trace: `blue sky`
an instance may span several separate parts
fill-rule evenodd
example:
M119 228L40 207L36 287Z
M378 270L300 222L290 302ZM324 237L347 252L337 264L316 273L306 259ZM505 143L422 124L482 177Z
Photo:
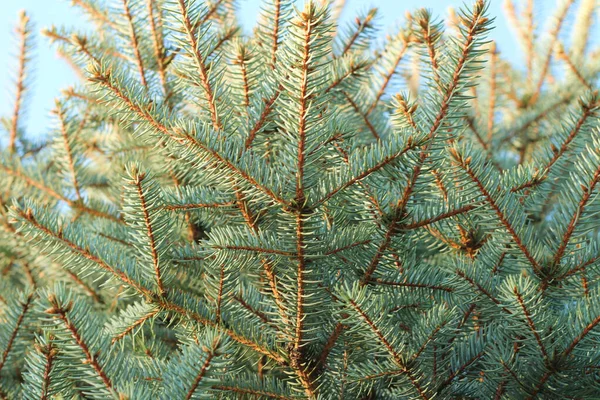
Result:
M0 115L4 116L10 113L12 101L12 79L11 72L14 68L14 56L16 52L16 44L13 37L13 27L17 20L19 10L24 9L29 13L38 32L41 28L53 25L60 26L75 26L86 29L86 21L76 9L72 8L68 0L3 0L2 11L0 15L0 86L2 90L0 98ZM60 90L75 83L77 79L65 62L57 57L45 38L36 34L36 47L34 59L33 78L26 108L27 112L26 130L28 135L35 136L47 134L49 128L49 112L54 104L53 99L60 95ZM431 8L436 15L444 16L449 7L459 7L465 3L461 0L348 0L341 20L346 21L352 20L358 11L374 7L379 8L380 24L384 31L394 28L404 17L405 11L421 7ZM496 18L496 30L490 35L497 43L504 57L515 63L520 63L520 54L513 35L504 18L501 0L491 0L490 14ZM249 29L255 24L261 0L240 0L240 18L245 28ZM551 0L544 0L550 3L555 3Z

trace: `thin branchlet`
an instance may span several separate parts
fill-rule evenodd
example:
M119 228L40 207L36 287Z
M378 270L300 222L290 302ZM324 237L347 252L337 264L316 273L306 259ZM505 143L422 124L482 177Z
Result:
M27 66L31 44L31 23L28 15L23 11L20 15L20 21L16 31L17 39L19 43L18 54L18 64L16 82L15 97L9 131L9 141L8 145L9 149L13 154L16 150L16 144L20 132L21 126L20 120L22 115L23 102L26 89Z

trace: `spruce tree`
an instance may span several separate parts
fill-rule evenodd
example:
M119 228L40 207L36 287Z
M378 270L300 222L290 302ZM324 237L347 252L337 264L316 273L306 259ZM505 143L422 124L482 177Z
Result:
M236 0L72 0L94 26L88 33L53 27L42 32L81 77L81 83L64 91L53 107L54 125L45 138L26 135L24 125L33 32L28 16L23 14L17 29L15 111L6 117L0 157L0 399L590 399L600 397L600 286L600 138L595 80L600 70L600 52L592 48L591 35L598 2L561 0L543 30L537 27L533 0L505 5L525 54L525 68L508 64L488 36L493 24L486 1L480 0L451 13L446 24L425 9L405 14L402 25L380 44L376 9L366 10L349 23L335 26L344 2L309 1L297 10L292 0L265 0L253 35L244 34L236 19ZM571 14L576 22L567 37Z

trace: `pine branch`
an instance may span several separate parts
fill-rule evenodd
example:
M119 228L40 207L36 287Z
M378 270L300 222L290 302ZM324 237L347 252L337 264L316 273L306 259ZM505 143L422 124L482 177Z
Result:
M107 16L105 11L100 9L93 5L93 3L88 0L72 0L73 4L79 7L83 10L94 20L100 25L106 25L116 30L116 24Z
M371 24L375 17L377 12L377 8L371 8L367 13L365 17L361 19L357 17L356 22L356 28L351 36L346 42L342 51L339 56L333 58L340 58L345 56L352 48L357 42L361 35L367 30L371 28Z
M133 280L123 272L115 269L93 254L64 237L62 232L55 232L38 222L30 208L25 211L18 208L14 208L12 209L21 220L25 221L37 230L43 233L49 237L64 245L64 246L83 258L92 262L118 279L127 285L133 287L139 292L151 298L152 293Z
M452 153L452 155L459 165L467 174L472 181L477 187L479 191L484 197L489 206L493 209L500 222L509 233L511 235L517 246L525 256L537 274L543 271L542 267L532 255L527 247L510 222L506 214L502 210L483 183L475 173L469 166L470 160L468 159L464 159L455 149Z
M78 275L73 272L69 270L66 270L67 274L69 275L72 280L82 287L95 302L99 304L103 304L104 302L97 292L89 285L82 280Z
M465 363L454 370L450 372L448 378L440 384L438 391L440 392L450 385L454 380L458 376L463 372L470 366L481 358L486 354L482 351L477 354Z
M260 116L250 131L248 136L245 142L245 148L246 150L250 149L255 138L257 134L264 125L269 115L270 114L282 88L280 87L273 95L271 98L264 100L265 106Z
M44 348L40 347L38 351L44 355L45 359L45 365L43 378L42 383L42 389L41 400L46 400L49 398L48 395L51 383L51 375L52 371L58 351L50 340Z
M409 47L409 40L407 37L403 37L401 50L398 53L391 67L384 76L384 79L376 94L375 98L371 104L367 109L367 111L365 114L365 119L369 116L377 106L381 98L384 94L392 78L396 72L396 70L406 54Z
M122 0L123 4L124 13L128 23L130 39L132 48L134 53L135 59L140 77L141 82L144 87L148 86L146 79L146 73L144 68L144 64L141 56L138 37L135 25L129 4L129 0Z
M81 196L80 189L75 168L75 165L73 157L73 152L71 148L69 137L65 111L59 101L57 99L56 103L56 107L54 111L58 118L61 136L62 137L66 153L71 177L76 194L77 200L81 200ZM82 122L86 120L83 118Z
M557 54L558 58L565 62L569 69L575 76L580 82L585 87L590 90L593 90L593 87L587 81L579 69L574 63L570 56L566 53L564 48L559 42L557 45Z
M574 0L565 0L558 12L555 24L549 33L550 37L547 54L544 56L542 70L537 82L534 94L528 104L535 104L539 98L543 86L546 81L547 77L553 57L555 44L558 39L561 29L570 8L574 2Z
M496 103L496 89L497 79L496 74L497 54L496 43L492 41L490 48L490 87L489 100L487 120L487 142L491 144L493 135Z
M220 338L214 341L210 349L206 349L207 353L206 358L191 387L188 392L185 399L190 400L193 396L195 391L197 390L198 386L204 377L207 371L210 366L212 360L216 355L216 350L218 347Z
M404 190L395 207L394 215L388 226L382 242L378 248L361 281L363 285L367 283L376 270L385 250L387 249L393 237L397 232L400 219L404 217L406 207L413 193L417 180L421 173L423 165L429 156L428 150L440 127L447 116L451 102L461 81L461 74L473 51L473 43L475 42L477 35L485 31L485 22L487 22L487 18L483 17L484 7L484 3L480 1L476 3L471 20L466 22L468 31L450 82L447 87L440 105L438 113L426 137L429 143L423 147L416 165L413 168L413 172Z
M85 363L91 366L110 393L116 394L117 391L113 385L104 368L98 361L99 353L97 352L92 355L90 348L81 335L79 329L74 325L73 321L69 318L68 314L71 310L72 304L61 306L54 295L50 294L48 299L52 307L46 310L45 313L52 315L56 319L60 320L75 341L77 345L83 353L85 358Z
M153 46L154 56L157 66L158 73L165 99L170 98L170 89L167 80L167 75L165 62L166 60L166 52L164 46L164 42L162 30L162 23L157 23L157 21L161 21L161 9L158 8L156 17L155 14L155 0L147 0L147 7Z
M368 113L364 113L355 102L347 92L343 92L346 99L355 111L363 120L365 124L373 136L376 140L380 140L381 136L376 130L370 121L368 117Z
M331 199L337 194L347 188L364 179L388 165L418 146L420 145L417 141L413 141L411 136L409 137L404 148L397 152L386 157L373 166L365 170L351 179L331 191L315 202L316 203L310 207L314 208L325 203Z
M454 216L466 213L476 208L476 204L470 204L459 208L436 216L419 221L408 224L400 225L399 229L406 230L411 230L416 229L427 226L446 219L454 217Z
M146 189L141 186L147 174L138 171L133 171L132 182L135 187L140 201L141 210L143 214L143 218L145 225L151 253L153 266L155 274L156 282L159 292L164 296L166 292L164 287L159 257L158 245L155 238L154 225L152 220L155 216L151 216L151 211L153 214L156 210L151 210L147 202L145 190Z
M580 215L584 212L586 206L590 200L597 184L600 182L600 167L599 165L587 187L582 187L583 192L583 196L578 204L574 214L572 217L562 238L559 246L552 260L554 265L558 265L561 261L564 255L565 251L574 232Z
M123 223L120 219L110 214L97 210L91 208L78 201L74 201L63 196L44 184L31 178L20 171L10 168L0 163L0 169L4 170L7 174L18 178L24 181L27 185L37 189L49 196L57 200L63 201L75 210L88 214L91 216L108 220L119 223Z
M373 283L379 285L397 287L423 288L427 289L444 291L445 292L451 293L455 290L451 287L425 284L420 283L404 282L399 282L389 281L381 279L373 279L368 282Z
M406 374L410 381L421 398L425 400L429 399L424 390L409 368L404 362L400 354L396 352L391 344L388 340L378 328L376 324L371 319L361 308L355 300L349 298L348 301L351 306L360 317L368 326L376 336L388 353L393 359L396 364L399 367L402 374Z
M212 389L220 391L236 393L238 396L248 395L259 398L264 397L280 400L293 400L294 398L262 390L257 390L255 389L238 387L230 385L213 385Z
M519 290L517 286L513 287L513 291L517 299L518 303L521 308L526 319L528 325L533 335L534 336L542 354L545 360L548 360L548 354L534 323L530 312L527 307Z
M32 303L35 297L34 293L30 293L26 298L24 302L21 302L21 308L16 321L7 342L6 346L2 354L0 361L0 374L5 366L18 334L22 327L25 318L32 305Z
M579 101L583 112L576 122L569 134L558 149L553 148L553 156L543 169L544 173L536 176L532 179L520 185L511 188L511 192L516 192L533 187L542 182L549 176L552 167L569 149L571 144L583 129L587 121L595 116L598 109L598 98L594 94L588 102Z
M457 275L468 282L469 284L487 297L494 303L499 306L502 310L508 314L512 314L512 311L505 307L501 305L502 303L487 290L473 279L471 277L467 276L465 272L457 268L455 271Z
M200 77L203 89L204 89L209 108L214 129L218 131L222 129L222 125L219 121L219 117L217 112L215 96L213 89L209 81L207 65L203 57L200 52L196 35L196 31L197 27L193 24L188 13L188 5L186 4L186 0L176 0L179 6L179 10L181 14L181 21L185 29L185 32L193 53L192 56L196 64L197 70Z
M275 0L274 4L275 14L273 22L273 30L272 35L273 41L271 49L271 67L273 70L276 68L279 33L281 21L280 22L281 14L281 0Z
M308 87L307 83L309 76L308 63L311 52L311 45L315 12L314 5L309 5L299 23L304 32L303 54L300 66L301 71L299 97L299 107L297 165L295 198L294 203L301 207L305 202L304 181L307 112L308 105L306 100ZM304 312L304 294L306 261L304 254L305 245L304 232L304 216L300 208L296 213L296 250L298 259L297 274L296 312L294 340L294 351L301 360L300 349L303 342L304 324L305 317ZM304 384L308 397L314 397L312 385L308 381ZM297 361L299 369L301 361Z
M562 354L565 358L569 356L582 340L600 323L600 316L597 316L594 320L589 323L581 333L581 334L576 337L569 345Z
M13 154L16 150L16 142L18 138L20 127L20 120L22 112L22 105L26 89L27 63L29 60L28 55L31 45L31 23L28 15L23 10L20 15L19 25L16 32L19 43L18 58L18 70L16 80L16 88L15 99L12 116L10 123L8 148Z
M92 72L92 81L96 82L108 90L127 107L128 110L135 114L140 121L146 123L154 130L160 133L175 142L190 149L195 152L202 151L206 153L215 161L220 164L235 177L240 178L264 193L278 204L289 206L289 203L280 197L271 190L259 183L247 173L236 166L229 160L207 145L199 141L188 133L179 129L171 128L158 120L152 115L146 106L139 105L138 103L131 99L118 87L113 84L110 71L104 72L97 70Z

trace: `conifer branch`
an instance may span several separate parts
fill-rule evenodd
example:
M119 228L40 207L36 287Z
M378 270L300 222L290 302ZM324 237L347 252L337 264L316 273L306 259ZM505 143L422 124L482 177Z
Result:
M413 361L419 358L419 357L430 343L434 340L435 336L442 330L442 328L448 323L445 321L435 327L430 334L422 344L418 350L413 354L412 359Z
M194 29L193 31L194 35L196 35L199 28L213 17L217 12L219 8L222 4L226 3L227 0L217 0L210 4L211 5L205 14L199 18L198 19L194 25Z
M214 322L208 320L195 313L187 311L174 303L164 299L157 299L151 291L135 281L123 272L116 269L109 265L97 256L73 242L65 238L60 232L56 233L49 228L39 223L35 218L31 210L23 211L19 209L14 209L17 215L36 229L56 241L61 243L71 251L83 258L97 265L102 269L108 272L123 283L132 288L149 300L167 310L175 312L200 323L204 325L215 326ZM278 355L237 334L229 329L222 328L232 339L274 359L279 363L284 363L284 360Z
M32 303L35 297L34 293L30 293L25 300L25 302L21 302L21 308L17 319L9 337L6 347L3 352L0 361L0 374L5 366L18 334L22 327L25 318L32 305Z
M69 270L66 270L67 274L71 277L72 280L82 287L95 302L99 304L103 304L104 302L102 299L91 286L84 282L78 275L73 272Z
M149 297L152 297L150 291L144 288L138 283L133 280L123 272L115 269L95 255L64 237L61 232L55 232L49 228L43 225L35 218L31 209L24 211L15 207L14 210L19 217L30 224L34 228L64 245L72 251L82 257L94 263L127 285L133 287L139 292Z
M216 319L216 324L220 324L222 319L221 312L223 297L223 292L225 277L225 268L223 264L220 267L219 281L218 290L216 301L216 307L215 311Z
M324 92L328 93L334 89L347 80L350 76L355 76L369 64L365 63L357 62L352 62L349 69L343 74L335 79L327 88ZM345 97L348 97L347 93Z
M528 104L535 104L540 97L543 85L546 81L554 53L555 44L558 39L559 34L568 12L575 0L565 0L560 9L555 24L549 33L550 37L550 42L548 48L547 54L544 56L542 70L537 82L534 94Z
M403 36L402 41L402 48L398 53L391 68L387 72L384 77L384 80L378 90L374 100L368 108L365 114L365 119L369 116L377 106L381 98L385 93L387 87L391 81L392 78L396 72L396 70L406 54L409 47L409 39Z
M565 9L575 0L561 1L543 44L538 42L533 0L508 1L528 66L521 74L484 38L491 25L487 0L451 13L451 34L427 11L406 12L406 25L379 50L372 50L374 10L363 13L336 39L329 11L344 0L317 0L295 13L292 0L268 0L254 35L242 35L233 0L117 0L114 7L104 7L103 0L73 0L99 28L84 35L61 28L46 31L64 57L94 85L64 91L65 102L58 102L52 141L16 139L15 151L5 147L0 167L0 272L5 325L0 324L1 353L9 343L10 352L0 359L1 398L70 398L77 395L193 399L200 397L339 399L394 397L537 398L547 396L578 398L594 396L592 355L600 320L593 297L599 257L595 221L600 174L596 132L598 104L593 86L600 73L598 51L587 51L593 1L583 0L566 51L562 47ZM22 314L22 302L32 290L50 297L39 320ZM388 95L397 73L405 78L410 95ZM552 74L552 66L562 64L566 74ZM11 116L3 121L10 134ZM365 349L379 355L365 358Z
M555 279L559 280L559 281L567 278L579 272L585 272L587 267L591 265L600 260L600 254L599 256L593 257L590 259L584 262L569 270Z
M85 363L91 366L110 393L116 393L116 389L105 371L103 366L98 361L99 352L95 352L93 355L87 343L86 343L81 335L79 330L72 321L67 314L72 308L72 303L62 306L58 302L54 295L51 294L47 297L52 307L45 311L46 313L52 315L63 323L66 329L70 334L84 355L85 359Z
M432 285L419 283L405 282L397 282L384 280L379 278L377 279L373 279L368 282L373 283L378 285L398 287L422 288L434 290L438 290L451 293L455 290L451 287L436 285Z
M95 62L100 64L100 58L92 53L90 49L89 50L88 38L84 36L76 35L70 38L62 35L53 28L51 29L46 29L42 30L42 34L49 38L53 42L57 41L67 45L70 45L76 48L79 52L83 53L86 57ZM80 97L75 91L69 90L70 94L76 97ZM89 96L86 96L87 99Z
M240 47L240 49L237 57L234 61L234 63L240 66L242 77L241 75L242 81L243 94L244 100L243 104L247 109L250 104L250 90L248 80L248 73L247 69L248 69L247 63L249 60L247 53L244 47Z
M229 41L230 41L238 34L240 29L237 27L233 27L235 28L228 29L225 33L220 36L217 42L213 48L211 48L209 53L207 54L206 59L209 59L214 56L217 52L223 45Z
M595 317L584 329L569 345L562 354L565 358L569 356L578 344L600 323L600 316Z
M552 166L569 150L569 146L582 130L586 122L596 114L598 105L598 100L595 94L589 102L580 102L583 111L572 130L558 149L554 148L553 151L553 156L543 169L544 173L536 176L532 179L520 185L511 188L511 192L518 192L524 189L530 188L544 181L549 176Z
M213 246L213 248L220 250L225 250L242 251L260 253L264 254L281 255L281 256L297 258L298 256L297 252L292 252L275 249L247 246L241 246L227 245L225 246Z
M462 365L456 369L450 372L448 378L444 381L442 383L439 387L438 391L440 392L453 382L456 377L458 376L474 363L486 354L482 351L481 351Z
M222 208L234 206L236 202L230 201L229 202L215 203L204 203L186 204L182 204L164 205L164 209L169 211L190 210L201 209Z
M411 370L407 367L399 353L398 354L391 344L377 326L353 299L348 299L348 301L352 307L358 314L360 317L368 326L376 336L380 342L385 348L396 364L400 367L400 371L407 376L419 395L424 400L428 400L429 398L425 393L419 382L414 376Z
M134 54L135 59L140 77L141 82L144 87L148 86L146 79L146 75L142 58L140 51L139 44L138 36L136 32L136 29L129 3L129 0L122 0L123 4L124 12L126 18L129 26L129 32L131 44Z
M22 110L23 99L26 89L26 85L28 54L29 49L31 46L31 25L29 17L23 10L20 15L19 27L16 30L17 38L19 42L18 59L18 69L16 79L16 86L15 99L9 131L9 141L8 145L9 149L13 154L16 150L16 140L17 142L20 126L20 121Z
M415 18L420 30L419 34L422 36L421 40L425 46L428 54L434 82L441 88L441 84L439 74L439 68L436 44L441 36L441 34L437 28L438 27L432 25L431 16L427 10L422 9L417 11Z
M534 28L533 11L534 0L527 0L527 5L524 11L524 22L518 18L513 0L505 0L504 5L505 12L510 25L515 29L520 40L525 46L525 53L527 72L527 81L531 82L533 70L533 63L535 55L533 44L533 39L535 32Z
M406 230L411 230L420 228L458 215L466 213L476 208L476 204L470 204L459 208L436 216L419 221L408 224L400 225L399 229Z
M213 385L212 389L220 391L231 392L236 394L240 396L247 395L258 398L265 397L274 399L279 400L294 400L294 398L262 390L247 388L238 387L230 385L225 385L221 384L219 385Z
M536 112L534 117L527 120L523 125L518 128L512 130L508 135L504 137L500 140L500 144L504 144L512 141L513 139L521 137L530 127L535 126L535 124L542 120L562 106L569 104L573 99L569 96L564 96L538 112Z
M280 93L281 88L279 88L274 94L271 98L264 100L265 106L259 118L254 125L250 131L248 137L245 142L245 148L246 150L250 149L255 138L257 134L264 125L268 117L272 110L274 104Z
M254 308L244 300L241 296L242 295L237 295L233 297L241 306L252 314L259 318L261 321L272 326L276 329L277 329L277 327L271 323L266 315L262 312Z
M558 58L565 62L569 69L575 76L579 80L581 84L590 90L593 90L593 88L590 84L584 77L579 69L574 63L570 56L566 52L562 44L558 43L557 46L557 50L556 50Z
M338 193L343 190L362 180L385 167L407 153L411 150L419 145L418 142L414 141L409 138L404 148L397 152L385 158L373 166L365 170L343 184L337 187L317 201L310 207L313 208L325 203L332 198Z
M60 131L63 141L67 157L68 163L69 168L74 189L78 200L81 200L81 195L74 162L73 155L69 139L68 129L66 121L66 116L61 104L56 100L56 107L54 111L58 118Z
M10 175L18 178L24 181L29 186L37 189L49 196L57 200L65 202L70 207L76 210L90 215L96 217L105 219L119 223L123 223L120 219L110 214L97 210L91 208L78 201L74 201L63 196L44 184L33 179L18 170L12 169L0 163L0 168Z
M151 220L150 211L147 202L142 183L147 176L143 173L137 173L133 178L132 182L135 186L139 198L141 203L141 208L149 242L150 252L151 250L152 261L156 279L156 283L159 291L163 296L165 293L165 289L162 278L162 274L154 230L153 224Z
M266 258L261 258L260 262L267 278L268 284L280 317L286 326L289 324L289 321L283 299L278 288L275 274L272 263ZM240 191L236 189L235 193L238 204L247 225L255 236L258 234L258 226L256 222L256 219L253 215L246 201Z
M488 151L489 150L489 146L487 142L483 139L483 137L475 125L475 122L473 118L469 116L466 116L465 119L467 123L469 128L473 133L478 142L484 150Z
M333 56L336 58L342 57L346 55L354 45L360 36L370 25L376 14L377 8L373 8L368 11L367 15L363 19L357 18L356 21L357 26L352 35L347 42L344 47L340 55L337 57Z
M539 333L535 326L534 322L521 294L520 293L517 286L513 287L513 291L526 319L526 321L533 335L534 336L542 354L545 360L548 360L548 354L539 334Z
M90 16L92 20L95 20L98 24L102 25L103 24L108 26L114 29L117 29L115 23L108 17L104 11L99 9L92 4L91 4L89 0L72 0L73 4L79 7L83 10Z
M466 21L468 29L464 43L462 46L460 56L453 73L451 81L447 87L440 105L438 113L427 135L427 140L432 140L436 135L440 127L447 116L451 101L455 95L455 92L461 80L461 74L465 65L468 61L469 57L473 50L473 45L477 35L482 31L482 14L484 10L484 3L480 1L475 4L475 10L471 21ZM394 215L388 226L383 240L381 244L378 248L361 281L363 285L367 283L375 271L385 251L389 245L393 236L397 233L399 220L404 217L406 207L413 193L418 178L422 172L422 168L429 155L428 149L431 144L427 144L423 148L419 156L417 163L413 168L413 172L404 190L395 207Z
M307 97L309 73L309 58L311 54L311 46L313 31L313 22L315 10L313 5L309 5L307 10L303 13L300 25L304 31L303 53L300 68L301 69L299 103L298 139L296 185L294 202L300 207L305 203L304 184L304 179L307 114L308 110ZM301 346L303 342L304 324L305 316L304 312L305 292L305 278L306 262L304 254L305 249L304 228L304 216L300 208L296 213L296 250L298 259L296 283L297 287L296 300L296 313L294 339L292 361L296 356L300 359L296 362L299 368L303 370L302 364ZM300 377L309 397L314 397L312 386L309 380Z
M600 182L600 166L598 166L590 182L588 187L582 187L583 191L583 195L564 233L559 246L553 257L553 264L558 265L561 261L564 255L566 249L575 230L580 215L584 212L585 208L590 200L597 184Z
M279 37L279 33L281 21L281 0L274 0L274 4L275 12L273 23L273 30L272 34L273 42L271 48L271 67L274 71L276 67L278 45Z
M36 347L40 353L42 353L45 359L45 363L44 372L42 379L41 394L41 400L48 400L49 393L51 382L51 375L56 359L59 350L53 345L52 341L48 341L47 345L45 347L37 346Z
M170 98L170 91L167 80L167 75L165 61L166 52L165 52L163 35L162 30L162 24L157 24L157 18L160 22L160 9L156 12L159 14L155 17L155 0L147 0L148 18L149 20L153 46L154 56L160 81L165 99Z
M492 42L490 46L490 59L489 63L490 73L490 82L489 87L490 87L488 111L487 120L487 142L491 143L493 134L495 114L496 112L496 89L497 79L496 74L497 56L497 52L496 43Z
M380 135L370 121L368 117L368 113L364 113L355 102L347 92L343 92L346 99L355 111L363 120L366 126L376 140L380 140L381 136Z
M131 333L137 328L141 326L148 320L152 318L158 314L161 310L156 309L137 319L134 323L129 326L122 332L112 338L111 344L115 344L117 342L121 340Z
M197 27L194 26L190 18L185 0L177 0L181 14L182 20L187 36L190 45L193 53L192 56L196 64L197 70L200 77L202 86L205 92L206 98L209 108L214 129L218 131L222 129L222 126L219 120L214 92L209 81L208 70L204 59L200 52L196 35L196 31Z
M469 276L467 276L465 272L459 269L454 270L458 276L465 280L473 287L490 299L492 302L501 307L502 310L508 314L512 314L512 311L500 305L503 304L486 289Z
M348 327L340 322L337 322L332 332L324 346L322 350L319 358L318 365L320 368L324 368L329 355L333 349L337 341L342 334L345 329Z
M277 195L268 188L259 183L247 173L241 170L230 161L216 151L205 144L199 141L188 133L177 129L171 128L156 119L148 110L143 108L131 99L118 87L113 84L110 79L110 71L106 75L97 70L93 75L93 80L113 93L113 95L125 104L127 108L156 131L166 136L177 143L187 147L200 149L210 155L210 157L223 166L233 175L242 179L264 193L278 204L289 206L289 203Z
M489 205L494 211L500 222L509 233L511 235L517 246L525 256L533 268L536 273L540 273L543 269L534 257L533 257L528 248L517 233L506 215L486 188L481 180L476 176L474 171L469 166L469 164L458 152L454 151L453 156L461 168L465 171L472 181L477 187L486 200Z
M212 345L210 349L206 349L206 358L192 385L187 394L185 399L190 400L194 396L194 392L197 390L198 386L204 377L208 370L212 360L217 355L215 350L219 347L220 338L216 338Z

